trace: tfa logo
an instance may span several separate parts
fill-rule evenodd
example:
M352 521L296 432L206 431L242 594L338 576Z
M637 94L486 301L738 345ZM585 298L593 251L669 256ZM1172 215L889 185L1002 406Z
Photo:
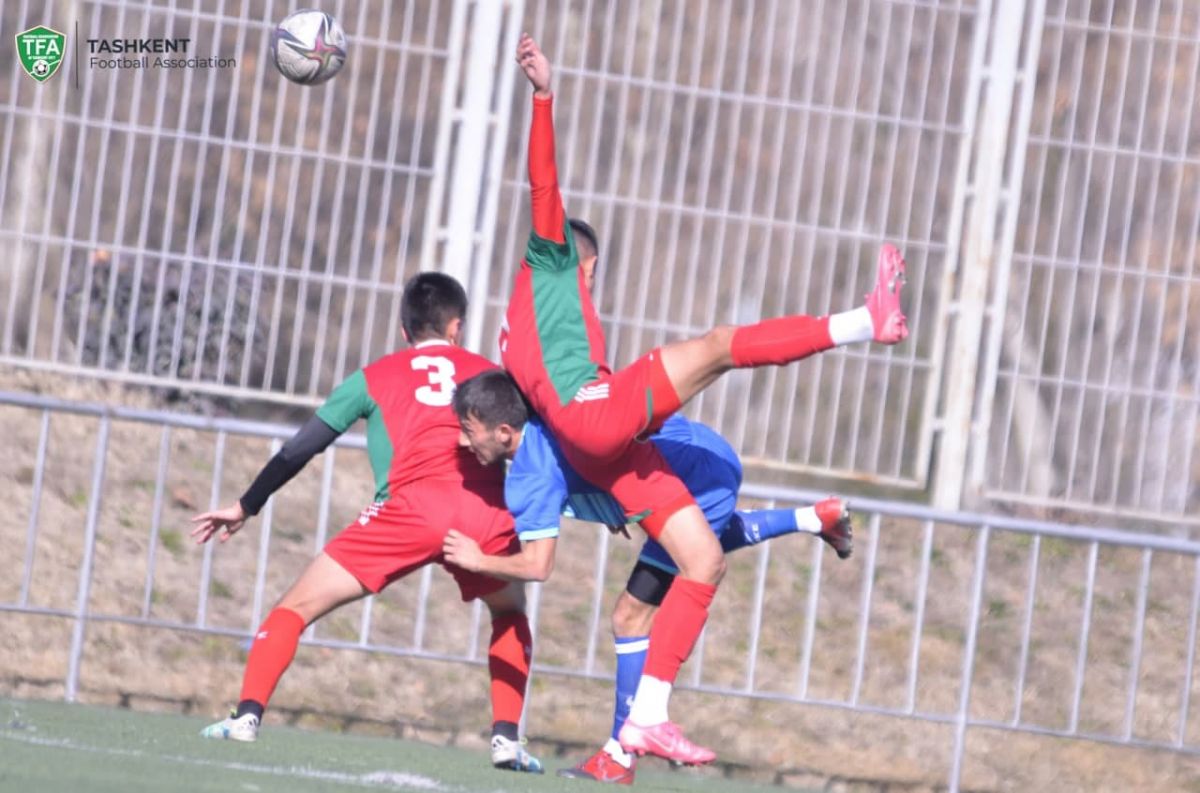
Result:
M44 82L56 73L63 59L65 50L65 35L44 26L39 26L16 35L15 39L19 58L27 74L39 82Z

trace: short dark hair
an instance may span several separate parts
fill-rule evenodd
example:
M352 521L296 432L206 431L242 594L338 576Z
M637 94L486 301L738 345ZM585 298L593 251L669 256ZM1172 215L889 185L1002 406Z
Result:
M568 223L573 232L577 251L580 257L599 255L598 237L594 229L584 220L576 218L570 218Z
M433 272L421 272L409 280L404 287L401 305L401 324L410 342L417 342L430 337L443 336L451 320L465 318L468 302L465 290L456 279L443 273Z
M454 392L453 407L460 420L474 418L490 429L506 424L516 429L522 428L528 420L530 411L514 380L507 372L501 369L489 369L459 384Z

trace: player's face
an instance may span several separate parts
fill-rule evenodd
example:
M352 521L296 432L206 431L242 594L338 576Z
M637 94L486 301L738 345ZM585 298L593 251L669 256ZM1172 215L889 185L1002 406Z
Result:
M491 429L472 415L459 421L461 430L459 443L460 447L469 448L483 466L490 465L505 458L507 451L507 444L505 440L504 425Z

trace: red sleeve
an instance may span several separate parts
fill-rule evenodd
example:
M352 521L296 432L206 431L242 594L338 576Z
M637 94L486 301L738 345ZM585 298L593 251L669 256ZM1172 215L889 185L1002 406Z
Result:
M543 99L535 96L533 100L532 122L530 132L528 158L532 208L533 231L540 237L560 244L564 242L565 213L557 179L555 156L552 97Z

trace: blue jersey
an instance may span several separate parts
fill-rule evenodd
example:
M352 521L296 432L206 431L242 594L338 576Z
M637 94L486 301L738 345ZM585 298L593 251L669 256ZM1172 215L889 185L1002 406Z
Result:
M511 463L505 483L506 503L514 519L516 531L522 542L558 536L561 516L614 525L623 525L627 519L622 508L612 496L588 483L568 464L553 436L540 420L534 417L525 425L520 445ZM733 514L742 479L742 467L736 454L722 436L704 425L675 414L651 438L673 470L693 495L714 531L720 534ZM673 569L666 554L649 541L642 557L665 568ZM647 551L655 552L647 559Z

